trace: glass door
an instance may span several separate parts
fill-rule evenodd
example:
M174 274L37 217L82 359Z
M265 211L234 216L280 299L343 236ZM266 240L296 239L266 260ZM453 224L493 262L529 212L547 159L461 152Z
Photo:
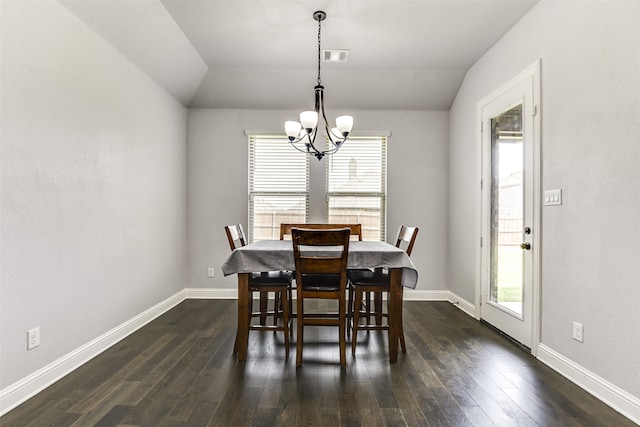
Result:
M537 249L534 245L539 219L535 212L537 205L534 190L539 187L535 181L540 174L535 171L537 146L534 138L538 121L533 119L537 113L533 100L535 76L534 71L514 80L486 100L480 103L482 152L481 181L481 229L479 317L527 347L532 348L535 324L534 319L534 289L537 285L534 265L537 265Z

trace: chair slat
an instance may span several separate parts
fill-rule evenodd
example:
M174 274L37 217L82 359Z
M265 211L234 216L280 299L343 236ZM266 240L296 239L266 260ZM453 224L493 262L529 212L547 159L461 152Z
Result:
M337 224L315 223L310 223L308 224L280 224L280 240L285 240L285 237L291 238L291 232L292 228L310 229L319 230L349 228L351 237L360 241L362 241L362 224Z

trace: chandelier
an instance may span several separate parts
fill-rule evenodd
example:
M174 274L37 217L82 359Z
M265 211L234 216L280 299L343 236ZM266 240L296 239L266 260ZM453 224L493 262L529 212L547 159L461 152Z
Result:
M353 116L341 116L337 117L335 127L329 128L325 112L324 101L324 89L321 78L321 23L326 17L326 13L322 11L316 11L313 15L314 20L318 21L318 67L317 84L314 89L315 93L315 106L313 111L305 111L300 114L300 122L294 121L285 121L285 131L291 145L297 150L315 156L319 161L326 155L336 153L342 145L348 138L353 126ZM324 130L328 138L330 147L325 150L320 150L315 144L315 140L319 130L319 120L321 114L324 124Z

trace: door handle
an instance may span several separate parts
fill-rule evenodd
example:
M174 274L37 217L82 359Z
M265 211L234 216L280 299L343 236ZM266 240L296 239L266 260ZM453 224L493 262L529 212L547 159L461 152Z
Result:
M527 242L520 244L520 248L524 250L531 250L531 244Z

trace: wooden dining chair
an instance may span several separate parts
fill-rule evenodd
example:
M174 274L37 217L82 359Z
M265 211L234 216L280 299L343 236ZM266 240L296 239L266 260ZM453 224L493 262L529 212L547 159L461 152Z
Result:
M289 271L270 271L268 272L252 272L249 281L249 288L248 301L239 301L239 304L248 304L249 320L249 330L259 330L284 331L286 357L289 353L290 319L290 306L291 284L293 277L293 273ZM241 224L225 226L226 234L232 251L241 246L245 246L247 240ZM260 294L260 307L259 311L253 311L253 292ZM269 293L274 293L274 301L273 310L269 311L267 307ZM273 317L273 325L266 325L266 317ZM252 318L260 318L259 324L252 324ZM281 325L277 322L281 318Z
M304 327L308 325L319 326L338 326L339 332L340 362L341 367L346 367L346 332L347 304L346 300L347 276L347 263L350 234L349 228L320 230L302 229L293 227L291 231L292 235L297 289L297 312L296 365L301 367L304 337ZM321 299L338 300L338 312L334 313L305 311L305 299ZM329 246L333 247L319 254L318 249Z
M322 230L333 229L348 228L350 231L350 240L363 241L362 228L362 224L357 223L335 224L320 223L298 224L284 223L280 225L280 240L284 240L291 239L291 232L292 228L296 228ZM352 321L353 301L353 293L348 287L347 320L347 334L349 334ZM363 304L367 310L370 310L370 299L369 294L366 293ZM347 272L350 274L351 270Z
M352 352L355 356L357 340L357 334L359 330L389 330L388 319L390 313L383 311L382 296L390 292L390 275L387 269L378 268L371 271L359 271L352 274L350 278L351 284L354 294L354 307L359 307L353 313ZM399 230L395 246L404 250L410 257L419 229L416 227L409 227L402 225ZM363 295L368 292L377 295L376 302L371 312L361 308L362 305ZM406 354L406 347L402 323L402 308L398 314L400 325L400 341L402 352ZM366 323L362 325L359 324L361 319L365 319ZM382 322L383 317L387 319L387 323ZM372 324L371 317L377 320Z

